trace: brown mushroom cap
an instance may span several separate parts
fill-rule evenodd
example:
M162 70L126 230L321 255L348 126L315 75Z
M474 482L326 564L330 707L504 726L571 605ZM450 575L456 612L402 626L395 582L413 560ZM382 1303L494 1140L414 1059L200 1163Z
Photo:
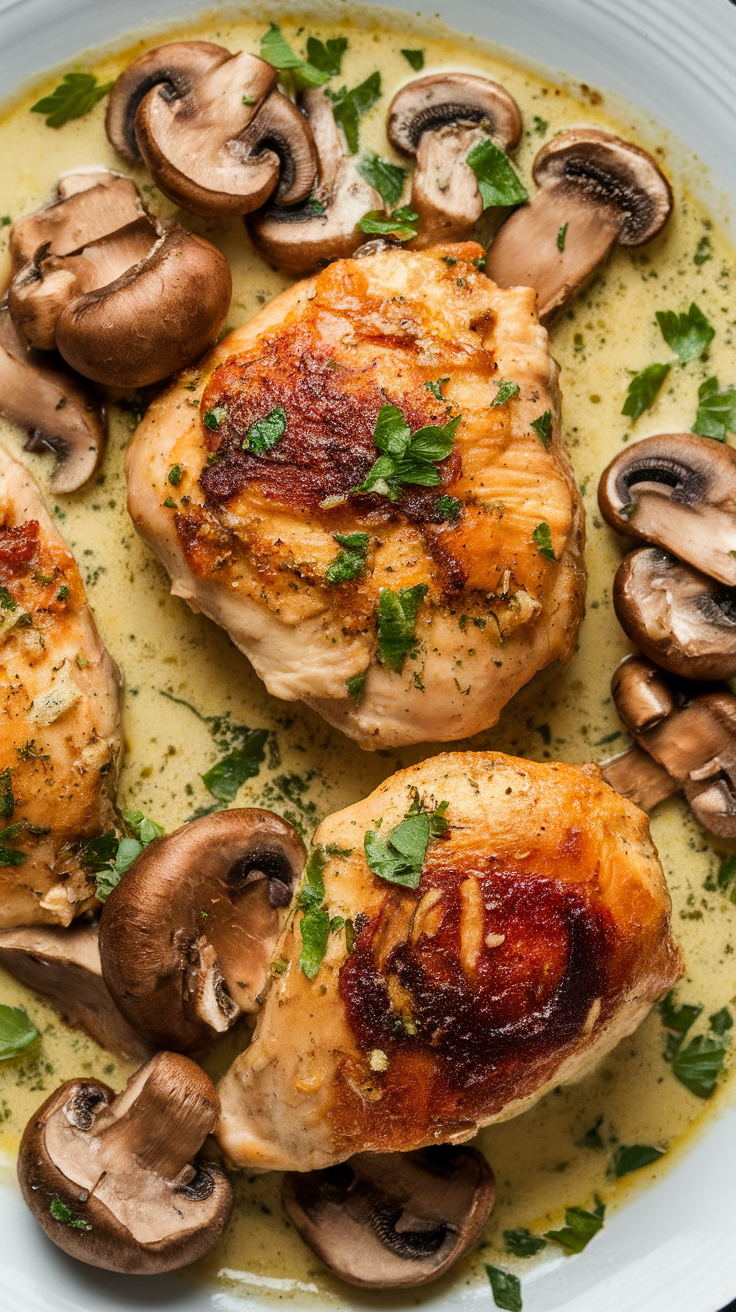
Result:
M613 599L618 619L630 639L653 661L675 675L696 680L723 680L736 675L736 588L726 588L658 547L641 547L628 555L621 564L614 580Z
M379 193L361 177L356 166L356 158L345 151L335 121L332 106L323 90L311 89L302 94L301 103L312 133L319 162L317 179L312 193L304 204L288 207L272 203L247 218L248 230L254 243L267 260L295 275L302 275L324 266L332 260L349 257L365 240L357 224L368 211L383 208L383 202Z
M532 173L539 189L529 205L517 210L501 228L488 254L486 272L502 288L523 284L537 289L540 319L545 319L562 306L585 283L616 242L626 246L638 246L652 239L666 223L673 205L670 186L653 158L636 146L602 131L579 128L560 133L537 154ZM564 227L564 242L557 241Z
M118 1097L102 1082L80 1078L63 1084L30 1119L22 1138L18 1161L18 1177L25 1202L49 1238L68 1254L90 1265L128 1274L152 1274L172 1270L197 1260L215 1244L222 1233L232 1206L232 1189L222 1169L213 1163L192 1161L216 1123L219 1105L212 1081L195 1063L178 1054L160 1053L134 1075Z
M666 549L728 587L736 585L736 451L725 445L694 434L663 434L643 439L626 448L605 470L599 483L598 498L602 515L617 532L634 536Z
M128 163L134 165L141 162L141 152L136 138L135 117L141 101L151 90L158 88L163 96L172 101L189 95L196 82L205 74L231 58L230 51L213 43L197 41L164 43L152 49L130 63L116 81L109 95L106 116L106 131L111 144Z
M614 673L611 686L616 707L621 718L631 733L635 736L645 732L661 722L675 710L676 702L668 681L659 669L648 661L638 657L628 657L623 660Z
M647 812L651 811L656 805L679 790L680 784L646 752L635 745L626 751L599 763L605 781L617 792Z
M196 360L215 340L229 308L232 283L228 262L218 249L200 237L175 227L161 236L146 257L107 285L99 286L66 304L57 321L55 337L58 350L70 366L87 378L121 388L140 387L157 382Z
M335 1167L304 1173L287 1173L282 1186L285 1209L304 1240L341 1279L357 1287L398 1288L424 1284L439 1277L464 1255L477 1240L493 1208L496 1191L492 1173L481 1153L467 1147L444 1146L405 1154L361 1154Z
M0 307L0 411L10 420L30 432L26 450L51 450L58 456L58 463L50 479L51 490L55 493L67 493L82 487L95 472L101 460L106 440L104 409L98 400L83 388L80 380L61 368L50 368L22 342L12 321L5 301Z
M316 153L307 123L293 102L274 89L278 75L272 65L243 51L204 73L180 99L165 94L165 87L153 88L141 101L135 116L136 139L145 163L162 191L181 206L201 216L224 216L248 213L260 207L276 190L280 204L291 205L305 200L311 191L317 169Z
M147 848L105 902L100 922L100 950L104 979L115 1002L138 1031L157 1044L187 1051L202 1046L232 1026L240 1013L257 1012L268 977L271 957L305 861L304 845L293 827L272 812L256 809L233 809L200 818Z
M151 1054L151 1048L131 1026L114 1004L102 977L96 927L91 925L74 925L67 928L52 926L34 926L0 931L0 966L16 979L37 993L55 1009L66 1024L82 1030L103 1047L128 1060L145 1061Z
M491 137L502 150L512 149L519 141L522 128L521 117L515 101L503 87L487 78L465 73L446 72L412 80L395 95L389 110L387 134L394 148L417 160L413 181L411 203L420 220L420 232L412 245L418 249L466 235L483 212L483 202L475 174L467 163L467 157L474 145L485 137Z

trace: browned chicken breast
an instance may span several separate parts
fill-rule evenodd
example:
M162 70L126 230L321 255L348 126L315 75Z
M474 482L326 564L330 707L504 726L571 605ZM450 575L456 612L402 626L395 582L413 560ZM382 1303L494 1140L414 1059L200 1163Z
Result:
M295 913L277 945L269 993L253 1039L222 1080L219 1141L233 1163L249 1170L324 1168L361 1152L393 1152L470 1139L481 1126L518 1115L555 1085L580 1077L636 1026L683 972L670 929L670 899L645 815L604 783L596 767L540 764L488 752L443 755L393 775L365 800L325 820L314 837L319 847L309 864Z
M506 702L539 668L572 656L582 609L582 508L559 437L556 372L530 289L499 290L480 270L482 247L467 242L416 253L394 248L332 264L317 276L289 288L151 406L127 452L129 507L137 527L167 566L175 593L225 627L275 696L303 700L368 748L431 740L453 740L493 725Z
M37 487L25 468L0 447L0 781L0 928L42 923L67 925L95 902L94 882L81 865L78 853L83 842L115 825L114 800L120 741L119 675L97 632L76 562L45 510Z

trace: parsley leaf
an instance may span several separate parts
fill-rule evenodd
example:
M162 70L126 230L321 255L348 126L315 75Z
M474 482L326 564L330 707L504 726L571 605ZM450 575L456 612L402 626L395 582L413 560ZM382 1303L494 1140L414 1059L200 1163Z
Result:
M533 1256L547 1246L547 1242L544 1238L532 1235L527 1228L521 1227L511 1230L504 1230L503 1235L506 1250L516 1256L521 1258Z
M169 483L177 487L181 481L183 473L183 466L178 464L171 467L168 472L167 479Z
M38 1039L39 1032L24 1010L0 1004L0 1060L7 1060L17 1056Z
M497 393L491 404L490 408L497 408L503 406L514 396L520 392L520 387L516 382L509 380L502 380L499 385Z
M539 136L545 136L549 126L548 121L535 114L533 121L535 130Z
M722 1067L728 1040L726 1036L697 1035L683 1048L680 1043L672 1057L672 1070L677 1079L696 1096L705 1099L711 1096L715 1088L718 1075Z
M381 73L376 71L349 92L344 86L338 93L327 92L333 103L333 111L336 122L342 127L350 153L357 154L359 149L359 121L377 101L381 95Z
M496 1307L507 1312L522 1312L522 1305L521 1284L519 1278L513 1274L491 1265L485 1263L485 1269L489 1279L494 1300Z
M366 533L359 533L348 534L334 534L334 539L343 549L327 568L325 575L326 582L333 585L352 580L362 575L365 569L369 537Z
M319 87L329 79L331 73L299 58L285 39L280 29L275 23L271 22L269 29L261 39L261 57L280 71L289 71L293 73L298 88L309 87Z
M656 319L665 341L683 364L699 358L704 354L715 335L715 330L698 306L692 303L688 312L679 315L673 311L657 312Z
M7 819L12 817L15 807L15 800L12 790L10 766L0 772L0 817Z
M345 681L348 695L357 702L364 686L368 671L367 669L351 677Z
M545 1237L563 1246L571 1253L580 1253L604 1225L605 1206L597 1199L596 1206L592 1212L576 1207L567 1208L565 1214L565 1227L559 1230L546 1232Z
M627 396L621 413L635 421L652 406L671 368L670 364L662 364L656 363L649 366L632 378L628 387Z
M401 673L407 656L416 646L415 627L418 609L428 590L428 584L419 584L409 589L401 589L397 594L385 587L380 591L377 615L377 631L378 649L381 661L397 673Z
M4 840L13 836L20 831L28 827L26 821L19 821L0 831L0 868L4 867L19 866L27 860L29 854L5 845Z
M4 585L0 585L0 609L13 613L17 608L17 604L6 587Z
M50 96L43 98L31 107L31 111L46 115L46 125L55 128L61 127L69 121L86 115L107 93L113 87L113 81L99 86L94 74L72 72L64 75L63 79Z
M330 918L329 912L324 906L325 890L323 873L329 850L320 845L313 849L306 865L302 884L296 899L296 905L303 913L300 923L301 943L300 968L310 980L315 978L326 952L330 930L337 933L346 922L339 917Z
M449 804L446 800L430 811L424 809L416 793L412 805L402 821L384 839L377 830L368 830L364 836L364 849L368 865L372 873L388 882L414 889L418 888L428 845L431 841L444 835L449 827L445 814Z
M450 377L444 377L439 379L425 381L425 389L431 393L438 401L445 401L446 399L442 393L442 387L450 381Z
M724 442L728 433L736 433L736 387L731 386L719 392L718 378L714 376L704 381L699 388L697 416L692 428L693 433Z
M361 219L358 225L360 231L370 235L392 235L402 242L416 237L418 230L418 214L407 205L396 210L391 216L385 216L379 211L369 211Z
M613 1166L615 1176L619 1178L649 1165L663 1156L665 1152L650 1145L637 1145L626 1147L619 1147L615 1154Z
M374 432L374 444L384 454L378 458L362 484L352 489L353 493L375 493L386 496L393 501L398 500L401 493L401 484L436 486L441 483L441 476L435 465L447 457L453 449L455 432L463 416L457 415L443 426L431 425L412 433L401 411L397 406L389 404L380 408Z
M257 456L263 456L280 441L287 429L287 417L283 406L278 406L261 419L256 421L250 428L242 444L242 449L251 451Z
M96 895L103 903L146 846L165 833L163 827L143 815L141 811L125 808L122 813L122 819L128 832L120 840L112 830L87 842L80 853L81 862L95 873Z
M570 223L566 222L559 227L556 241L557 247L560 252L564 252L566 243L566 237L569 224Z
M400 198L406 175L406 170L383 159L373 151L367 151L356 166L358 172L380 195L386 205L391 206L395 205Z
M710 1027L713 1032L721 1036L725 1035L733 1026L733 1019L727 1007L724 1007L710 1017Z
M699 241L694 258L694 262L697 266L701 266L705 263L713 258L711 248L711 242L709 237L705 235Z
M534 431L544 447L548 448L552 439L552 415L550 410L546 410L541 416L531 422L531 427Z
M475 174L485 209L498 206L513 206L522 204L528 201L528 193L515 172L505 153L488 137L476 144L467 156L467 163Z
M53 1218L59 1222L71 1228L81 1229L85 1231L91 1231L92 1227L90 1223L76 1217L70 1208L57 1196L52 1199L49 1210Z
M663 1024L668 1029L684 1035L702 1012L702 1006L690 1005L676 1006L674 1002L674 992L670 991L658 1005Z
M532 535L533 540L537 546L540 554L551 561L555 561L556 559L552 545L550 526L545 522L541 522L535 529Z
M206 427L212 431L217 430L222 422L229 416L226 407L216 407L212 410L204 413L203 418L203 422Z
M124 822L132 831L144 848L156 839L162 837L165 832L164 828L155 822L145 817L141 811L124 808L122 814Z
M229 802L234 800L240 787L247 779L257 776L265 757L265 745L270 732L265 729L250 730L242 745L231 751L200 777L208 790L218 801Z
M461 500L452 497L447 494L443 494L436 502L436 509L443 521L450 522L456 520L459 516L461 512L463 504Z
M307 43L307 57L310 64L315 68L326 74L328 78L340 74L342 59L348 45L348 39L344 35L336 38L330 38L324 43L313 37L309 37Z
M425 61L425 53L424 49L418 49L414 50L406 49L401 49L400 52L415 71L419 71L423 69Z

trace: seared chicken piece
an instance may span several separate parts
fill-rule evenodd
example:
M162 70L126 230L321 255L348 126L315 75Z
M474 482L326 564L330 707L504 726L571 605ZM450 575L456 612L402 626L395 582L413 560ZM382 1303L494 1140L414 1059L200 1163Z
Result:
M115 826L114 800L120 741L119 675L96 630L76 562L45 510L37 487L25 468L0 446L0 695L3 710L0 735L0 928L42 923L66 925L96 902L94 883L79 861L79 844Z
M359 1152L396 1152L469 1139L484 1125L518 1115L557 1084L579 1078L641 1022L655 1001L676 983L683 969L670 929L670 898L644 814L605 784L596 767L540 764L489 752L445 754L393 775L365 800L325 820L314 835L324 854L325 911L352 922L354 934L332 927L323 961L311 979L299 965L305 942L310 973L314 968L315 911L296 912L276 948L276 968L254 1038L221 1081L219 1141L232 1162L247 1170L327 1168ZM371 873L364 854L364 834L375 867L401 875L401 852L417 855L417 823L431 833L416 889ZM409 811L415 823L389 839ZM300 904L315 907L308 888Z
M199 373L187 372L150 408L127 451L130 514L171 575L173 592L223 626L248 657L272 694L288 700L301 699L367 748L459 738L494 724L507 700L539 669L574 652L583 599L582 508L559 437L556 372L530 289L499 290L478 268L483 248L468 242L417 253L393 248L341 262L283 292L248 324L229 335L202 363ZM382 451L373 442L379 411L391 404L408 431L443 427L460 415L452 450L442 458L429 453L414 483L417 463L358 493Z

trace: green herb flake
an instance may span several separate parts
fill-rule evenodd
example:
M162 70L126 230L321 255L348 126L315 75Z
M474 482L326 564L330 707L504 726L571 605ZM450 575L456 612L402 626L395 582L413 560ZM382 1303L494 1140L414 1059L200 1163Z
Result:
M164 507L169 508L177 508L177 502L170 496L165 499L163 503Z
M434 839L442 837L449 827L445 814L449 804L446 800L431 810L424 809L416 793L412 806L403 819L384 839L376 829L367 831L364 836L364 849L368 865L373 874L386 881L413 889L418 888L428 845Z
M733 1026L733 1019L730 1012L726 1006L711 1016L709 1021L711 1030L716 1034L723 1037Z
M325 575L326 582L332 586L347 581L351 581L359 577L364 573L366 565L366 556L369 543L369 535L358 532L346 535L338 533L334 535L334 539L343 549L327 568Z
M249 450L257 456L263 456L275 446L283 437L287 428L287 416L283 406L278 406L271 411L263 418L255 422L250 428L242 444L242 449Z
M649 366L632 378L627 391L627 396L621 413L635 421L645 412L652 407L670 371L670 364L662 364L656 363Z
M705 1100L712 1095L716 1086L718 1076L723 1066L728 1039L727 1035L697 1035L683 1048L681 1042L672 1054L671 1061L673 1074L691 1093Z
M407 655L416 648L415 626L419 608L428 591L428 584L418 584L411 588L400 590L396 593L386 588L381 589L377 614L377 631L378 649L381 662L397 673L401 674Z
M569 226L569 222L566 222L560 226L557 234L556 243L557 247L560 252L564 252L565 249L567 232Z
M51 1201L49 1210L52 1217L57 1221L69 1227L89 1231L93 1230L91 1224L75 1216L71 1209L56 1195Z
M275 960L271 963L271 972L275 975L280 976L285 972L288 966L288 961L282 957Z
M24 1010L0 1004L0 1060L8 1060L14 1058L23 1052L39 1038L39 1032Z
M524 1258L533 1256L547 1246L547 1242L544 1238L532 1235L527 1228L521 1227L511 1230L504 1230L503 1237L506 1251L518 1257Z
M15 807L15 801L12 789L11 772L10 767L7 767L0 772L0 818L9 819L12 817Z
M597 1199L596 1206L592 1212L576 1207L567 1208L565 1214L565 1228L546 1232L544 1237L561 1245L570 1253L580 1253L603 1226L606 1207Z
M453 449L456 430L463 416L457 415L443 426L431 425L412 433L401 411L397 406L389 404L380 408L374 432L374 444L383 454L378 457L363 483L352 489L351 493L375 493L396 501L401 496L401 484L437 486L442 480L436 465L447 457Z
M20 820L0 831L0 867L12 867L22 865L29 858L27 853L6 845L5 840L13 837L21 831L30 828L26 821Z
M424 385L426 390L432 394L437 401L446 402L446 398L442 395L442 388L450 381L450 377L444 377L436 380L427 380Z
M549 123L541 117L536 114L533 119L535 132L541 137L545 135L548 131Z
M17 608L17 603L4 585L0 585L0 609L13 613Z
M732 884L736 884L736 855L732 855L724 859L720 865L717 877L717 888L722 892L728 891Z
M261 57L280 71L292 72L298 89L321 86L332 76L331 72L319 68L310 62L300 59L294 52L275 23L271 22L269 29L261 39Z
M379 194L387 207L393 207L400 198L406 176L406 170L383 159L373 151L367 151L357 165L357 171Z
M686 1034L702 1012L702 1007L697 1005L688 1005L676 1006L674 1000L674 994L671 990L658 1005L658 1009L665 1027L682 1035Z
M420 71L424 68L425 60L425 53L424 49L409 50L401 48L400 53L415 71Z
M637 1144L626 1147L619 1147L614 1155L613 1168L615 1176L619 1178L648 1166L664 1155L664 1151L650 1145L643 1145Z
M694 257L694 262L697 266L701 266L713 258L712 254L710 238L705 234L699 241Z
M367 669L351 677L344 682L349 696L354 700L358 702L366 680L368 669Z
M521 1283L518 1277L513 1274L491 1265L485 1263L485 1269L489 1279L494 1300L496 1307L507 1312L522 1312L522 1305Z
M335 120L343 130L350 154L357 154L359 149L359 122L381 96L381 75L379 71L375 71L360 84L351 90L344 87L337 93L326 92L332 101Z
M715 336L715 330L706 317L696 304L692 303L687 313L678 314L674 311L656 312L656 319L665 341L679 359L682 364L701 358Z
M12 219L10 215L0 216L0 227L8 226L12 224Z
M475 174L485 209L500 206L516 206L529 201L528 193L515 172L505 153L490 138L486 138L475 145L467 157L467 163Z
M69 587L66 585L62 585L59 590L57 594L57 601L64 601L68 599L69 595Z
M457 520L461 513L463 505L462 501L447 494L443 494L436 502L436 510L441 519L446 522L453 522Z
M532 535L532 538L542 556L552 561L556 560L552 544L550 526L545 522L541 522L535 529Z
M213 431L217 430L221 424L228 416L228 412L226 408L220 406L204 413L203 418L203 422L207 428Z
M53 128L59 128L69 121L86 115L107 93L113 87L113 81L100 86L94 74L73 72L65 74L61 82L50 96L43 98L31 107L31 111L46 115L46 125Z
M370 235L387 235L396 237L399 241L406 241L416 237L418 230L418 214L407 205L394 211L392 215L387 216L378 211L370 211L363 216L358 225L359 229L364 233Z
M514 396L520 392L520 386L516 382L509 380L502 380L499 384L497 393L491 404L491 408L498 408L504 405Z
M310 36L307 42L307 57L310 64L315 68L326 74L328 78L339 75L343 56L348 47L348 39L344 36L329 39L324 43L318 39Z
M545 449L548 449L552 439L553 431L553 424L551 411L547 410L540 416L531 422L531 427L541 442Z
M169 469L167 477L169 483L175 486L179 485L181 481L183 473L183 465L176 464Z
M698 391L698 407L695 421L692 427L694 433L725 443L728 433L736 433L736 387L730 386L720 392L717 377L713 376L702 383Z
M270 732L265 729L247 730L247 737L241 746L231 751L201 776L202 781L213 797L222 802L233 802L241 786L247 779L257 776L265 757L265 746Z

